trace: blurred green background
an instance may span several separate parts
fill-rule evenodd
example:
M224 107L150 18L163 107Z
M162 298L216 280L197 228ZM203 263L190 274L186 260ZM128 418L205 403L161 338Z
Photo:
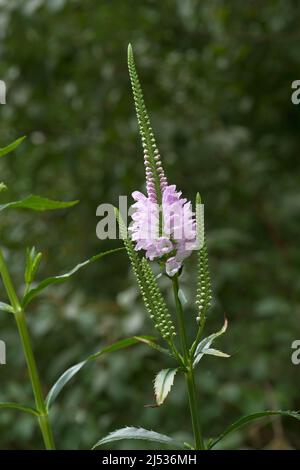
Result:
M23 211L8 211L1 216L1 239L15 280L22 290L25 247L34 245L45 254L38 278L63 272L95 253L121 245L119 241L101 241L96 238L96 207L103 202L118 204L118 196L143 189L144 173L142 155L127 70L127 43L132 43L152 121L168 176L191 200L199 190L205 202L206 225L214 290L214 303L207 326L208 333L221 326L225 312L229 320L229 329L218 345L233 356L228 360L206 357L198 370L202 422L206 437L215 436L240 415L264 409L299 409L299 367L291 363L291 343L300 337L299 326L300 256L297 241L300 229L299 158L300 108L291 104L291 82L299 78L299 3L295 0L238 1L208 0L123 1L5 0L0 1L0 76L7 84L7 105L0 105L0 147L26 133L27 139L13 154L1 160L1 178L10 188L1 198L2 202L33 193L64 200L80 199L80 205L67 211L39 214ZM125 254L118 253L83 270L70 283L49 289L31 305L27 313L45 393L63 370L114 340L130 335L155 333L141 303ZM81 372L58 398L51 414L58 448L89 449L103 434L123 425L140 426L189 440L191 433L183 380L178 378L166 404L157 410L143 406L153 402L152 380L158 371L169 364L167 359L141 345L105 357ZM7 342L7 365L0 366L0 400L32 403L31 392L15 324L10 316L0 311L0 338ZM224 441L225 448L300 448L299 422L281 419L253 424ZM0 411L0 449L34 449L43 447L34 418L12 411ZM195 261L191 258L186 265L182 283L190 301L185 314L190 317L190 335L195 329ZM115 448L146 447L142 444L117 443ZM1 301L6 300L1 284Z

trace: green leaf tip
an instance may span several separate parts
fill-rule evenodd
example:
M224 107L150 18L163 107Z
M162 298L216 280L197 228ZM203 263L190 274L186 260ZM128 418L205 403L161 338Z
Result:
M196 197L196 205L203 203L202 202L201 197L199 192L197 192Z
M16 147L20 145L26 137L27 136L21 136L23 137L19 138L10 144L3 148L0 148L0 157L1 157L13 151Z

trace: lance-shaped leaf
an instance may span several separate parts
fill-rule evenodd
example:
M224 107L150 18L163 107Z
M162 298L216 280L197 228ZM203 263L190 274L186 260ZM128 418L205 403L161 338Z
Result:
M9 402L3 402L1 403L0 404L0 409L15 409L19 411L25 412L33 415L38 416L40 415L38 411L35 409L31 407L25 406L17 403Z
M214 354L210 351L216 352L210 348L210 347L214 340L216 339L223 334L224 334L227 329L228 323L227 319L226 318L223 327L217 332L205 338L201 341L199 343L197 347L195 352L193 366L195 367L203 356L205 354L209 354L218 355L224 357L228 357L228 355L226 355L220 351L218 351L218 354Z
M154 382L154 386L156 401L158 406L162 405L170 391L172 386L173 385L175 376L178 369L162 369L157 375Z
M14 313L14 310L12 306L6 303L2 302L0 302L0 311L5 311L10 313Z
M123 349L140 342L152 341L154 338L147 336L142 336L140 337L137 336L129 338L120 340L104 348L92 355L91 355L85 360L67 369L59 378L52 387L48 394L46 401L46 405L48 410L58 395L61 391L68 383L83 367L91 362L96 360L103 355L108 353L117 351Z
M145 337L135 337L138 338L140 342L144 343L151 348L169 356L169 357L173 357L173 354L167 349L162 347L158 344L154 342L155 341L149 339L145 339Z
M10 144L3 148L0 148L0 157L1 157L13 151L25 138L25 136L22 137L16 140Z
M81 269L86 266L96 261L97 261L103 257L108 255L114 253L124 250L122 247L100 253L81 263L80 263L67 273L61 275L50 277L42 281L33 288L28 291L23 298L22 302L22 306L26 307L30 301L34 298L43 290L47 287L54 284L62 283L66 281Z
M295 419L300 420L300 412L292 411L283 411L280 410L276 411L269 411L257 412L243 417L239 419L232 424L221 434L215 439L212 440L209 445L210 450L212 448L225 437L229 434L233 432L247 424L252 421L266 417L271 416L283 416L290 417Z
M230 356L230 355L219 350L211 348L207 349L205 349L205 354L207 355L211 355L219 357L229 358Z
M97 442L93 447L94 449L102 445L122 440L130 439L131 440L143 440L163 444L167 445L175 449L178 448L183 448L184 444L176 441L168 436L149 430L141 428L131 427L126 427L112 432Z
M36 253L35 247L30 248L32 249L28 248L26 250L26 265L25 272L24 276L26 285L29 287L32 282L34 278L40 263L42 257L42 253Z
M20 208L32 210L37 211L43 211L61 209L67 208L71 207L75 205L79 202L78 200L66 202L57 201L35 195L30 195L25 198L21 200L8 203L0 205L0 211L7 209L16 208Z

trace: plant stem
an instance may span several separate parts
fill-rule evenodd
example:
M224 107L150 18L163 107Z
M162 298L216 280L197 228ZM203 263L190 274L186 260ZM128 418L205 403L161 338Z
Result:
M194 436L196 450L204 450L205 446L203 441L198 410L198 403L195 382L193 367L190 356L188 345L183 311L181 302L178 295L179 289L178 276L174 276L172 279L174 295L175 299L178 324L183 356L184 358L186 369L185 375L188 393L190 411Z
M176 276L172 277L173 289L176 307L177 317L179 330L179 334L181 343L182 353L186 364L188 362L189 356L187 337L186 332L183 311L181 303L181 302L178 296L179 290L178 278L179 277Z
M28 329L25 316L11 279L1 249L0 250L0 271L4 286L8 297L14 310L14 313L27 365L33 392L35 400L36 408L39 413L38 421L43 438L45 446L47 450L54 450L55 446L50 423L48 413L42 393L42 389L34 354L32 348Z

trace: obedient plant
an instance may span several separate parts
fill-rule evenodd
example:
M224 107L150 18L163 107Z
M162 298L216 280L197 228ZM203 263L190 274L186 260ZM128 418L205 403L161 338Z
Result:
M254 413L237 420L215 439L204 438L201 427L198 394L195 383L195 370L200 360L207 354L227 359L229 355L211 347L214 341L227 330L227 319L219 331L204 337L204 330L212 296L208 264L207 246L205 238L203 209L199 193L196 197L196 211L192 211L192 206L173 185L168 183L150 124L134 62L132 50L129 45L128 54L128 63L138 121L143 144L147 194L133 191L132 222L128 230L116 209L121 235L146 308L164 345L151 336L136 336L118 341L89 356L81 362L71 367L62 374L44 398L36 358L33 351L27 319L31 302L49 286L67 281L80 269L108 255L124 249L120 248L100 253L77 265L67 273L37 281L38 270L43 255L33 247L25 251L24 280L21 286L17 286L10 273L8 258L0 247L0 273L7 300L0 302L0 310L14 317L22 345L32 389L33 403L0 402L0 409L9 408L30 414L37 420L46 450L55 449L55 437L50 418L51 407L61 391L82 368L103 355L140 343L144 344L167 356L172 364L170 368L161 370L155 378L154 387L157 406L161 406L165 401L172 387L176 374L182 373L185 377L194 439L192 443L179 442L159 432L130 426L113 432L96 443L93 448L123 439L141 439L167 445L174 448L211 449L224 437L249 422L265 416L280 415L300 419L300 413L291 411L266 411ZM193 320L184 312L184 297L180 287L180 276L189 256L196 251L198 260L197 287L195 296L194 339L187 338L186 323ZM0 212L15 209L26 209L37 211L64 209L74 206L79 201L61 202L30 194L21 200L0 204ZM162 274L167 277L173 290L176 315L169 308L160 288L154 264L158 265ZM11 153L25 138L21 138L0 150L0 158ZM8 188L0 181L0 195Z
M128 230L123 221L120 214L116 209L121 235L146 308L162 340L166 343L165 348L148 340L148 345L155 348L160 352L168 355L173 364L170 368L161 370L157 375L154 382L154 388L157 406L162 406L173 384L176 374L182 373L186 381L186 387L194 439L192 443L182 443L155 431L129 426L113 432L99 441L94 447L124 439L140 439L166 444L174 448L185 447L198 450L211 449L224 437L249 422L265 416L282 415L300 419L300 413L289 411L267 411L255 413L239 419L230 426L216 439L205 439L200 420L200 408L195 381L195 374L198 363L206 355L212 355L221 358L229 358L228 354L213 348L211 344L227 330L227 319L219 331L204 338L206 318L211 305L212 294L208 263L208 256L204 230L203 208L199 193L196 197L196 209L193 213L191 202L185 199L175 185L168 182L146 108L141 87L135 65L132 48L128 46L128 66L143 149L146 178L146 194L134 190L132 196L135 202L132 206L132 222ZM184 311L184 297L180 287L180 276L188 258L194 251L198 252L197 287L195 295L195 309L197 313L194 319ZM154 272L155 264L160 265L160 271L168 278L173 291L176 315L169 308L159 286L159 277ZM194 339L188 338L186 325L190 321L194 321Z

